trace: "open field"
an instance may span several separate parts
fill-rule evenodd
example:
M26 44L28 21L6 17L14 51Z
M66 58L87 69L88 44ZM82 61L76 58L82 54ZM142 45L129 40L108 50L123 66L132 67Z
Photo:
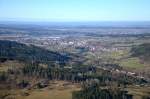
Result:
M143 63L142 64L138 58L126 58L128 59L124 59L120 61L120 65L124 67L135 68L143 68L145 65Z
M116 59L118 59L129 56L129 51L127 50L119 50L117 51L113 51L109 53L111 54L109 54L111 58Z
M31 95L23 97L18 97L17 99L23 98L24 99L71 99L72 97L72 93L73 89L58 90L57 89L51 90L43 89L45 90L36 90L31 93Z
M18 61L6 61L3 63L0 62L0 71L8 71L6 70L11 69L20 68L24 66L24 64Z
M60 81L53 81L55 82L51 82L51 84L47 87L40 89L34 88L29 90L27 89L18 89L9 91L7 90L4 91L3 89L2 92L6 92L4 94L8 93L7 92L10 94L6 95L6 97L4 98L8 99L6 98L21 99L71 99L72 97L72 92L75 91L80 90L80 87L78 85L69 83L70 82Z
M141 99L143 95L144 96L149 96L150 94L150 87L148 87L140 86L142 87L138 86L129 86L127 87L128 93L129 93L134 95L133 99Z

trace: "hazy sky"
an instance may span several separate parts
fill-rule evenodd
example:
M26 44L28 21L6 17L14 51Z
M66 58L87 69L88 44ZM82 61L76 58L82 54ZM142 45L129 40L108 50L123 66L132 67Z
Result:
M3 21L11 20L20 21L144 21L149 20L150 22L150 0L0 0L0 20Z

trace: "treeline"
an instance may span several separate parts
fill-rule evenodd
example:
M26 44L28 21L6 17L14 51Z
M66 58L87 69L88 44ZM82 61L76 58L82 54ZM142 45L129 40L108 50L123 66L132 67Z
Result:
M96 79L99 81L99 85L104 86L111 85L112 82L115 82L119 85L117 86L125 86L131 84L141 84L146 83L148 82L143 79L141 79L130 76L123 74L112 73L109 71L104 70L100 69L98 69L95 67L90 66L82 67L78 66L80 67L67 68L63 67L54 67L50 66L46 67L41 66L38 64L26 64L25 66L19 69L7 69L9 70L1 75L0 76L0 82L9 81L7 80L13 77L15 78L14 80L20 77L20 78L24 77L29 78L45 79L50 80L64 80L69 81L75 83L80 83L91 80L92 79Z
M17 75L20 75L28 77L35 77L40 79L41 78L42 78L50 80L64 80L73 82L77 82L86 81L84 80L88 79L92 78L92 75L91 77L87 75L89 71L94 72L92 73L96 72L95 68L94 67L86 66L88 67L76 68L71 68L55 67L50 66L46 67L43 67L38 64L29 64L20 69L14 70L10 69L8 70L8 74L16 74L17 72Z
M147 81L143 79L136 78L125 74L111 73L113 72L103 70L101 69L97 69L96 67L90 66L83 67L81 66L69 68L52 67L50 66L46 68L42 67L38 65L30 65L23 67L21 73L22 73L26 76L34 76L42 78L44 78L52 80L54 79L59 80L66 80L74 82L80 82L92 79L98 79L100 81L101 85L106 85L107 83L105 82L110 82L114 81L118 83L119 84L127 85L128 84L140 84L147 83Z
M105 88L101 88L98 82L96 81L95 83L94 79L92 82L84 83L82 89L83 90L73 92L72 95L73 98L71 99L133 99L133 96L129 94L127 94L127 91L122 90L117 87L115 88L116 87L111 88L110 86L110 88L106 87Z

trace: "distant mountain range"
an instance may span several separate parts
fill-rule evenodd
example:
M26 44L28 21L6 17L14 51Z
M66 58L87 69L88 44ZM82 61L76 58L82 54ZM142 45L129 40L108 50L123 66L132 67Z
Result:
M135 34L150 34L150 22L44 22L23 22L25 23L19 22L1 22L0 25L0 36L3 35L14 35L12 34L20 35L39 36L77 36L93 36L109 35L128 34L132 35Z
M40 21L0 21L0 25L19 25L17 26L22 25L28 25L32 26L30 25L34 26L32 25L37 26L42 26L57 27L89 27L87 28L92 27L150 27L150 21L91 21L87 22L89 21L69 22L56 22L42 21L44 22Z

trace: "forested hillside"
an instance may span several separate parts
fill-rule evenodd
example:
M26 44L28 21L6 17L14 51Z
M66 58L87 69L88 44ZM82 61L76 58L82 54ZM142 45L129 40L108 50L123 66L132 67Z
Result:
M38 47L37 47L33 45L27 45L19 43L12 41L0 40L0 57L1 61L4 61L8 59L13 60L17 60L26 62L47 63L55 62L57 61L59 63L63 63L67 62L70 58L67 56L62 55L56 52L49 51L45 49Z
M150 59L150 43L146 43L136 46L134 46L131 50L132 56L137 57L139 57L146 61L149 61Z

